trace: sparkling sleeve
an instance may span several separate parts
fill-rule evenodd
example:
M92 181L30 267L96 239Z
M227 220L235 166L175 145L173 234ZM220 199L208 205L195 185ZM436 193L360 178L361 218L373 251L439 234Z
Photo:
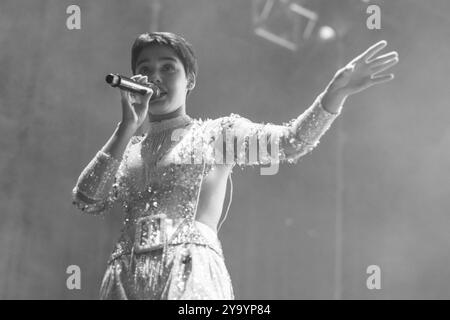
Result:
M290 163L297 163L299 158L313 150L319 143L321 138L330 127L333 122L340 114L342 110L342 106L340 106L336 114L331 113L324 109L321 103L321 96L319 96L310 108L309 108L297 118L292 120L287 126L287 134L281 135L280 146L280 150L279 155L281 160L285 160Z
M214 144L213 151L215 162L237 164L241 166L248 165L262 165L277 164L282 162L297 163L299 158L313 150L319 143L321 138L341 112L342 106L336 114L330 113L321 106L321 96L319 96L311 106L298 117L282 125L254 123L247 119L235 114L217 119L219 123L211 136Z
M75 186L72 191L72 203L82 211L93 214L101 214L109 210L117 199L117 185L115 181L116 174L120 165L120 162L108 154L100 150L82 172Z

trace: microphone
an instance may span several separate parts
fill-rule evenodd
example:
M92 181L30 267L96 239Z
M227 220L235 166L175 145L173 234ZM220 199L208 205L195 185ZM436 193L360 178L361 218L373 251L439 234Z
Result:
M152 82L148 85L144 85L124 76L116 74L108 74L105 79L107 83L113 87L117 87L124 90L143 95L152 92L151 100L160 98L161 93L160 89L154 84Z

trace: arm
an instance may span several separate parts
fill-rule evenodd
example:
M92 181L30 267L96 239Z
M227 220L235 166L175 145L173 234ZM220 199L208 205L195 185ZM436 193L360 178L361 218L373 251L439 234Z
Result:
M77 182L72 192L73 204L83 211L94 214L100 214L111 208L117 198L118 193L117 186L114 184L124 152L129 142L135 131L134 126L124 125L120 122L113 134L104 146L84 169L79 177Z
M362 91L374 85L389 81L395 78L393 74L382 75L381 73L398 63L398 55L395 51L377 57L373 57L387 45L386 41L380 41L355 58L343 68L338 71L326 88L318 97L311 107L309 108L297 118L282 126L267 124L256 124L244 118L234 115L221 119L220 132L213 135L217 138L214 149L221 159L220 149L226 153L225 158L227 162L232 161L240 165L275 164L281 161L296 162L299 158L312 150L318 144L320 139L340 113L343 105L349 96ZM234 158L228 155L237 154ZM232 136L231 140L227 137L222 136Z
M352 60L343 68L337 72L320 97L320 104L324 110L331 114L338 115L341 111L343 105L348 97L364 90L372 86L386 82L394 79L394 74L380 74L398 63L398 53L394 51L377 57L374 56L383 49L387 45L387 41L380 41ZM305 141L317 144L321 135L327 130L331 122L327 123L324 117L324 126L315 126L312 120L312 133L316 128L316 136L305 134L302 139L300 133L300 139ZM321 115L315 118L320 122ZM294 125L294 131L299 131ZM308 141L308 136L313 139Z
M84 169L72 191L73 204L77 206L80 210L94 214L100 214L110 209L118 198L120 189L116 181L120 173L118 171L124 153L132 137L145 120L147 116L149 106L148 103L153 93L150 92L143 96L131 94L121 90L122 120L118 125L113 134L104 146ZM136 75L131 78L141 83L148 83L147 78L140 75Z
M282 125L255 123L238 115L234 114L216 120L213 131L214 159L215 163L237 164L241 166L248 165L275 165L282 162L296 163L300 157L308 153L318 145L320 139L340 113L341 105L336 106L337 113L331 113L323 107L322 102L325 92L318 96L314 103L298 117ZM273 174L277 172L268 170L265 174ZM342 101L335 101L332 103L339 103Z

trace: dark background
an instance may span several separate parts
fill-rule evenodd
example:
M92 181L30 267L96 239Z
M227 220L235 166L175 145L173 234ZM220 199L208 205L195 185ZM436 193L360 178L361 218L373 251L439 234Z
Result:
M315 150L296 165L282 165L275 176L261 176L258 168L233 169L234 192L229 216L219 233L237 299L450 299L450 195L449 63L450 51L450 2L446 0L407 0L375 1L382 9L382 30L368 30L365 25L367 4L354 0L305 1L320 14L319 24L332 26L343 36L338 40L327 42L311 40L297 52L292 52L258 37L252 31L251 0L163 0L157 29L182 34L193 44L198 56L200 69L197 86L188 101L187 111L192 117L213 118L237 113L254 121L282 124L302 113L325 87L337 69L375 42L386 38L390 50L399 51L400 60L394 81L368 90L349 99L342 114ZM0 109L0 299L97 299L107 259L119 234L123 217L118 206L105 219L81 214L71 203L71 191L82 169L109 138L121 117L119 93L105 85L104 76L111 72L130 74L130 48L136 36L153 28L152 0L110 1L2 0L0 4ZM68 290L66 268L70 265L81 266L82 290ZM381 290L367 290L366 267L377 264L381 269ZM68 30L66 8L73 3L81 7L81 30Z

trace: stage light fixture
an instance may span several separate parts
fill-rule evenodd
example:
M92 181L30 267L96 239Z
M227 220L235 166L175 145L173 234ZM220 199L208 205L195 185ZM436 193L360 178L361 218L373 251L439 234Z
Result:
M255 34L278 45L293 51L297 51L300 46L310 38L318 19L318 14L302 5L288 0L253 0L252 11L253 9L253 25Z

